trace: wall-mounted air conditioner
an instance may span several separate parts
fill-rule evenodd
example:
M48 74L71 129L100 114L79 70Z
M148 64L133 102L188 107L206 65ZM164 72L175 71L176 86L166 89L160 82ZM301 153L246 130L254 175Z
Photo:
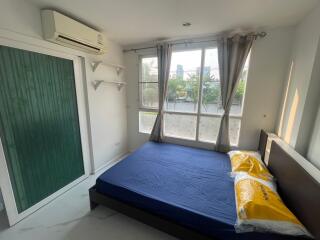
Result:
M97 54L102 54L106 52L106 41L105 36L101 33L93 29L58 12L53 10L42 10L41 13L43 29L44 37L47 40L61 45L76 49L90 53Z

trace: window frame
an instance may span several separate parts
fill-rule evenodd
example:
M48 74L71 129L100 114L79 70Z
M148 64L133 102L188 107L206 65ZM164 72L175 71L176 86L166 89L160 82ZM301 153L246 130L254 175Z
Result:
M139 113L140 111L149 112L158 112L158 107L147 107L143 106L142 96L142 84L145 83L157 83L158 85L158 82L142 82L142 62L143 58L153 58L153 57L157 58L157 55L155 54L145 54L143 55L139 55L139 72L138 89L139 107Z
M150 136L151 132L142 131L142 130L140 127L140 113L143 112L147 112L158 113L158 108L156 107L147 107L143 106L142 101L142 84L148 82L142 82L142 62L143 58L157 58L157 57L156 53L149 53L147 54L139 55L139 70L138 89L138 102L139 100L138 108L139 106L138 113L138 132L142 134L146 134ZM153 83L157 83L159 82L155 82Z
M178 45L173 49L172 53L176 52L180 52L196 50L201 50L201 57L198 95L197 108L197 112L189 112L173 111L164 109L164 114L172 114L181 115L196 116L196 135L194 139L186 138L181 138L173 136L167 135L164 131L164 137L168 139L172 139L178 141L183 141L193 143L215 144L217 141L207 141L199 139L200 131L200 118L203 117L221 118L223 114L209 113L203 113L201 112L203 88L203 78L205 62L205 53L206 49L213 49L218 48L214 41L213 44L188 44L182 46ZM142 59L150 57L157 57L157 54L144 54L139 56L139 107L138 112L158 112L158 108L147 108L142 105L142 97L140 84L142 83ZM235 144L230 144L234 147L237 147L239 143L240 134L242 126L242 120L243 116L245 99L247 92L247 83L248 75L247 75L243 97L242 101L243 103L239 114L229 114L230 119L235 119L240 120L240 126L237 143ZM140 131L140 118L139 120L139 133L150 134L150 133ZM249 57L248 72L250 68L250 52L248 56Z

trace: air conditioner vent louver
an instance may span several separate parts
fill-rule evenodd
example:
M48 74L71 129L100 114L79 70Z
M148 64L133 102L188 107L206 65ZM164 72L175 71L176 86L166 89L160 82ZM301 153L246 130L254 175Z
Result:
M101 54L105 53L105 36L101 33L83 24L78 22L55 11L51 10L43 10L41 14L42 16L44 38L49 41L62 45L90 53L97 54Z
M89 50L89 51L91 50L95 52L99 52L100 50L99 48L90 46L90 45L80 42L64 36L60 35L58 35L57 40L57 41L62 42L64 42L71 45L74 45L75 47L80 46L84 48Z

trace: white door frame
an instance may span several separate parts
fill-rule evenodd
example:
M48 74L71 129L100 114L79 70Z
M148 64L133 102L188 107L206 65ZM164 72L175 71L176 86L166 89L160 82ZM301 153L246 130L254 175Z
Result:
M10 226L15 224L45 205L83 180L88 177L90 169L90 148L88 132L87 115L88 111L85 98L85 69L82 68L82 61L84 61L83 55L78 53L78 51L69 50L63 47L56 46L52 44L39 39L35 39L17 34L4 32L0 30L0 45L26 50L53 56L72 60L74 64L74 71L76 92L81 140L84 167L85 173L80 177L36 204L20 213L18 213L12 187L6 162L2 143L0 138L0 185L6 210ZM72 52L71 54L65 52Z

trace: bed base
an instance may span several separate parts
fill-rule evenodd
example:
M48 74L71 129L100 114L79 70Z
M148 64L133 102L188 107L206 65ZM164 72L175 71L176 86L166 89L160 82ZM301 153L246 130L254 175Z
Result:
M96 187L94 186L89 189L90 202L90 206L92 210L99 205L103 205L107 207L137 220L169 234L183 240L218 240L208 236L191 229L178 224L172 221L170 221L160 216L153 214L141 209L137 208L126 203L115 199L115 198L107 196L96 191ZM264 155L264 151L265 149L268 136L267 133L262 130L260 136L259 146L258 148L262 155Z
M132 206L128 204L105 195L100 193L96 191L96 187L94 186L89 189L90 205L92 211L95 208L99 205L103 205L111 209L121 213L137 220L146 224L180 239L189 240L218 240L211 237L207 236L195 231L163 218L162 217L148 212Z

